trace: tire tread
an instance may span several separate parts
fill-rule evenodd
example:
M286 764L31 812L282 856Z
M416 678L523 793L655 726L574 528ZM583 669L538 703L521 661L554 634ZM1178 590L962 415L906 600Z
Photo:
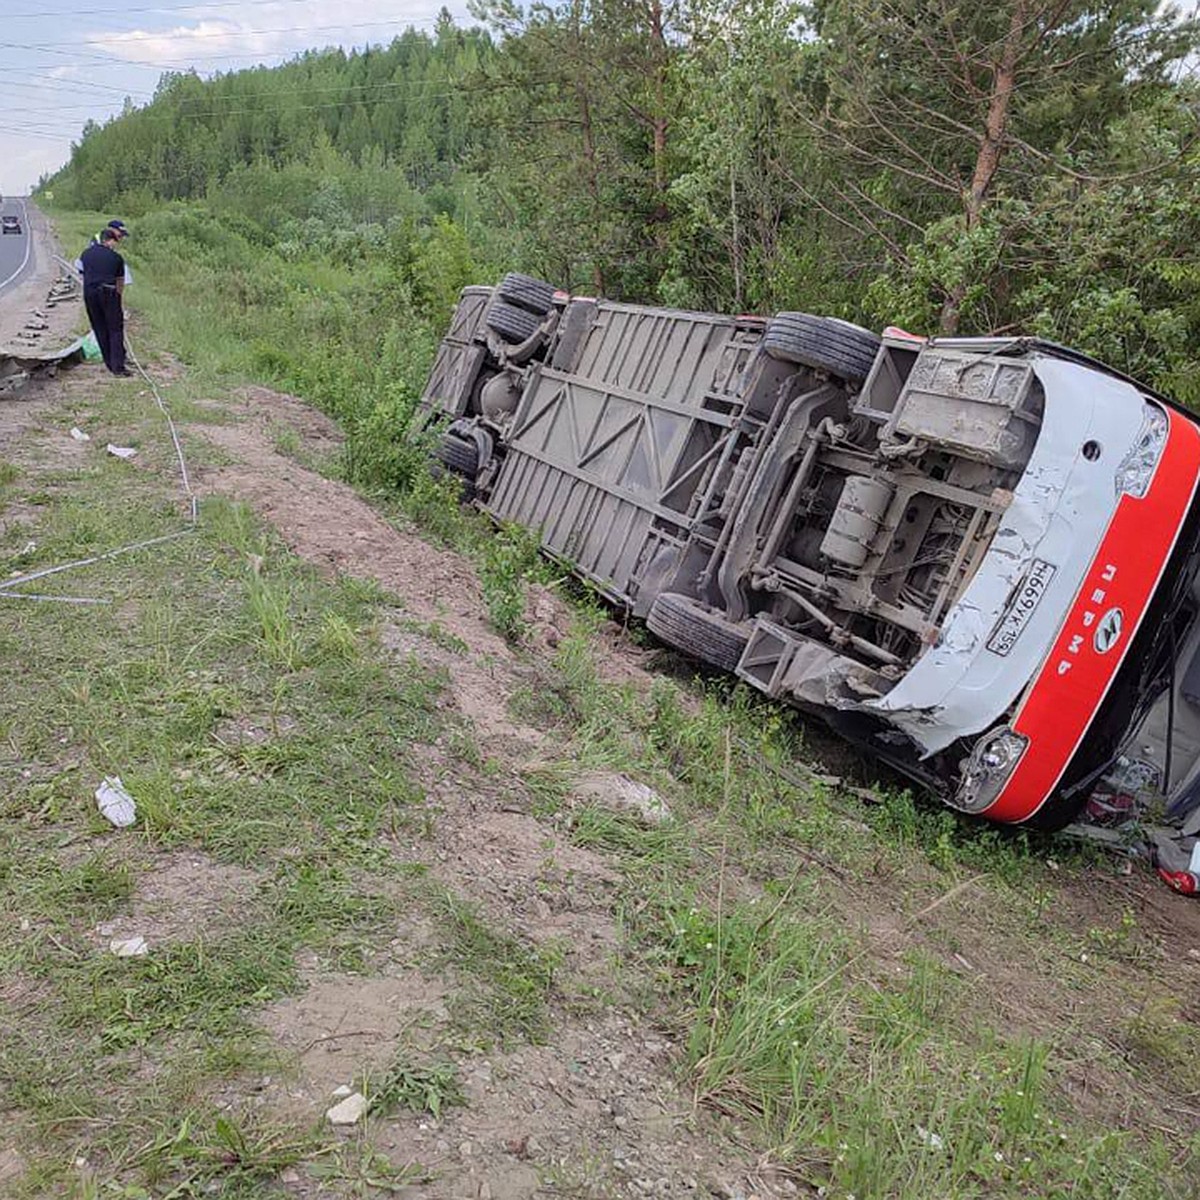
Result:
M526 341L538 328L541 323L540 317L503 300L494 300L489 307L485 320L489 329L511 344L518 345Z
M870 372L882 340L878 336L865 329L809 314L784 312L771 319L762 339L763 351L774 358L825 371L850 383L861 384Z
M511 272L505 276L497 288L497 293L501 300L519 307L540 317L545 315L553 306L556 289L552 284L537 278L515 272Z
M732 672L736 667L749 641L749 634L721 616L706 609L690 597L675 593L662 593L656 599L647 617L647 627L664 642L719 669Z

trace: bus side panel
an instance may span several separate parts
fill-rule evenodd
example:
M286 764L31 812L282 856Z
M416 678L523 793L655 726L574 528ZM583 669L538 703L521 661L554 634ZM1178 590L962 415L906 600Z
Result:
M602 303L571 373L544 366L536 367L523 394L508 441L506 460L488 506L494 517L539 530L545 550L568 561L613 599L634 605L651 530L665 528L686 535L695 496L677 482L696 457L698 443L710 456L713 445L735 435L737 399L727 391L731 343L738 331L730 318Z

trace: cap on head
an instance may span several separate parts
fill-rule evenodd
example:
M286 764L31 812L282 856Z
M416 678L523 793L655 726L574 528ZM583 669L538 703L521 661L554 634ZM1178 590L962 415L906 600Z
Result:
M105 228L113 231L119 240L129 235L129 231L124 222L118 219L112 219Z

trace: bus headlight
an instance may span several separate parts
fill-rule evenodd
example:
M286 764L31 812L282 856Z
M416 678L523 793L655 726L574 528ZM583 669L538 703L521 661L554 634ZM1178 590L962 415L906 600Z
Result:
M971 813L982 812L994 802L1016 767L1029 743L1029 738L1006 727L1001 727L986 734L978 741L962 767L962 777L958 791L953 802L956 807Z
M1144 497L1166 444L1169 428L1169 417L1162 409L1154 405L1147 405L1145 418L1136 442L1117 469L1115 480L1117 491L1138 498Z

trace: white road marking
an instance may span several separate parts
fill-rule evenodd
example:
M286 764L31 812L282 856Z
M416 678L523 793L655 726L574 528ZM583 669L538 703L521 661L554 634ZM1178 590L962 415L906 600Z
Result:
M0 282L0 290L2 290L25 270L30 257L33 239L28 219L28 213L26 201L22 198L21 202L23 211L23 227L26 243L25 255L19 267L7 278Z

